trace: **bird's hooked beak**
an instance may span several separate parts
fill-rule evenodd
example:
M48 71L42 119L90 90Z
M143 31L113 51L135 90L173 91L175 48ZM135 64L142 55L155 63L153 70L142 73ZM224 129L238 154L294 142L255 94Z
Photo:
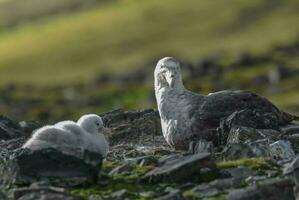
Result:
M168 84L170 88L173 88L175 84L175 77L174 73L170 72L169 71L166 75L166 77L165 77Z

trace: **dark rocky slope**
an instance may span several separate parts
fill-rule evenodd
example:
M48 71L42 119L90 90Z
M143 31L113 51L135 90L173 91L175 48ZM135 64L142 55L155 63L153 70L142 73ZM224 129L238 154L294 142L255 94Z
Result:
M293 199L297 198L299 160L296 155L298 151L299 129L295 125L277 129L259 129L259 127L250 127L250 123L239 115L235 114L222 122L218 132L219 146L214 146L206 141L193 141L188 152L175 151L167 146L161 133L159 116L155 110L131 111L116 110L111 112L101 114L106 125L112 130L108 136L111 146L111 150L106 160L102 159L100 155L77 149L46 149L41 151L33 152L19 148L26 140L34 129L40 126L37 122L15 122L3 116L0 121L1 132L0 171L0 178L1 188L0 199L34 200L39 199L90 199L94 200L103 199Z

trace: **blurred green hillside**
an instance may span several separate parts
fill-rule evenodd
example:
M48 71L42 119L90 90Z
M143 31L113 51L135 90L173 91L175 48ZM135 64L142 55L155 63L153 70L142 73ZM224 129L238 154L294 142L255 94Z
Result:
M299 75L297 71L299 67L299 0L253 0L249 1L231 0L224 1L220 0L191 0L187 1L173 0L154 0L148 1L126 0L42 0L1 0L0 5L0 84L3 98L0 103L0 112L20 119L25 118L66 118L70 116L77 116L85 112L99 112L119 107L130 108L142 108L155 106L153 95L152 80L155 61L164 56L175 56L183 62L185 81L188 88L200 92L207 93L222 89L249 89L267 96L278 105L295 112L299 111ZM198 70L206 67L213 70ZM79 106L81 110L74 110ZM138 73L142 74L141 79Z
M299 4L297 0L282 1L276 0L257 0L247 1L231 0L227 1L217 0L212 1L206 0L201 1L191 0L187 2L178 0L154 0L150 1L120 0L105 4L95 4L89 9L83 9L79 12L72 12L67 15L48 16L43 19L29 21L30 18L13 29L3 30L0 36L0 84L8 83L59 84L72 83L93 78L95 74L105 71L125 71L134 67L142 66L146 62L153 60L164 55L175 55L183 59L194 61L200 56L204 56L217 52L223 52L233 55L246 51L257 53L263 52L278 44L290 43L298 36L299 28L298 24L299 18L298 8ZM32 9L32 12L38 12L40 9ZM16 15L19 13L7 13L7 15ZM71 1L64 0L67 5Z

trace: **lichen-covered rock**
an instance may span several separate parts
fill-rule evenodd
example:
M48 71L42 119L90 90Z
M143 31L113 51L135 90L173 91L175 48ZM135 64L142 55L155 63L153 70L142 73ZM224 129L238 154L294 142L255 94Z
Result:
M224 126L228 129L239 126L255 128L256 129L270 129L279 130L279 120L277 116L272 113L264 113L266 112L259 110L255 110L247 109L245 110L237 111L233 113L223 121L222 120L223 126Z
M69 148L55 149L50 148L37 151L32 151L28 149L20 149L10 152L6 156L2 157L2 161L0 164L0 177L5 184L14 184L19 185L30 184L37 181L46 181L58 186L69 186L84 185L94 183L97 179L101 167L102 161L101 155L93 152L90 152L80 149Z
M189 143L189 152L194 154L197 153L209 153L213 154L213 143L205 140L201 140L197 141L193 141Z
M14 150L18 148L22 147L22 146L26 141L27 140L26 137L18 137L13 139L7 140L0 140L0 153L1 151L10 150L8 151Z
M7 196L0 191L0 200L7 200Z
M291 173L298 171L299 173L299 156L297 156L292 162L288 163L284 166L283 173L286 175L293 174Z
M280 127L280 131L285 135L299 134L299 125L291 124L283 127Z
M240 126L236 126L231 128L228 134L227 145L237 143L245 143L263 139L267 139L270 140L275 141L280 138L280 132L276 130L270 129L257 129L249 127Z
M51 186L36 186L34 185L27 188L19 188L14 190L13 193L13 198L16 200L84 200L80 197L71 195L67 193L66 189L53 187Z
M25 135L23 128L19 125L19 123L8 118L3 116L0 116L0 140L6 140L15 139L13 138L21 137Z
M169 194L156 198L154 199L157 200L183 200L185 199L182 194L181 191L177 190L179 191L174 191L169 193Z
M251 176L254 176L255 174L256 173L252 171L252 170L248 168L243 166L238 166L240 167L232 168L225 169L226 172L230 174L232 178L237 179L245 179Z
M127 143L142 143L142 144L146 143L145 139L150 137L143 137L143 135L147 135L153 138L158 135L162 135L160 122L160 118L158 112L151 109L147 110L137 111L129 111L117 110L110 112L100 114L104 122L107 127L111 128L111 135L109 135L109 141L110 145L122 144ZM165 142L164 140L159 142Z
M218 179L213 181L209 183L203 183L194 187L190 190L186 192L188 197L189 196L190 196L192 200L193 198L197 199L200 199L205 197L209 197L221 194L226 193L226 191L231 189L234 188L238 188L242 187L242 181L244 180L239 179L229 178L226 178L222 179Z
M33 131L41 127L42 125L39 123L35 121L23 121L19 122L19 124L22 128L26 134L27 135L31 135Z
M194 180L194 179L199 178L201 168L206 168L216 169L216 165L215 164L210 158L210 154L206 153L204 153L200 154L188 155L167 161L161 166L159 166L155 168L144 176L144 179L149 181L150 182L154 183L161 182L182 182Z
M258 139L262 139L266 137L272 138L273 132L279 133L280 129L279 124L279 119L274 115L270 113L265 113L259 110L251 110L247 109L245 110L237 111L233 113L229 116L221 121L218 130L219 137L220 143L225 144L227 140L229 143L233 143L251 140L252 141ZM265 133L260 134L261 131Z
M223 157L227 160L234 160L243 158L260 157L269 157L270 155L269 145L268 140L264 139L265 140L259 140L251 142L245 143L236 143L228 145L225 147L222 153Z
M285 161L285 162L293 160L296 156L289 141L285 140L280 140L275 142L271 144L270 145L270 153L272 158L279 161Z
M261 183L258 185L253 186L242 189L235 190L231 191L227 197L227 199L232 200L265 200L263 199L279 200L286 199L291 200L295 200L295 195L293 190L294 184L292 180L290 179L279 179L277 180L271 180L264 183Z

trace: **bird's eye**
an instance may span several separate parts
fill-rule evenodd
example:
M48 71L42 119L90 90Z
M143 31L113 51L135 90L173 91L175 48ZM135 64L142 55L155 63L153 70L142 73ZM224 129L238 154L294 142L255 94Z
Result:
M95 124L98 126L100 126L100 124L98 123Z
M163 70L162 72L163 74L166 73L166 70Z

